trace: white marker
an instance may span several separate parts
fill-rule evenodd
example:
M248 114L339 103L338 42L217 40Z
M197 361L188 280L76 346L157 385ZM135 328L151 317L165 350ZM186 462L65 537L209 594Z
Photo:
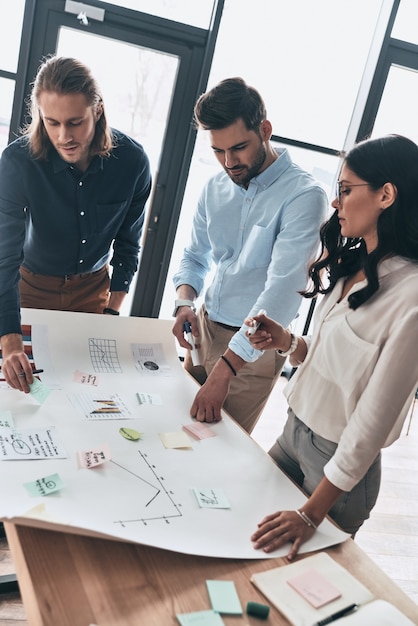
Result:
M185 336L187 340L191 345L192 346L191 353L192 362L194 366L200 365L200 362L198 353L195 347L195 343L194 338L192 334L191 324L188 321L184 323L183 328Z
M252 335L256 332L260 325L260 322L254 322L253 326L250 326L247 332L248 332L248 335ZM258 315L262 315L262 314L266 315L266 311L264 309L260 309L258 313Z

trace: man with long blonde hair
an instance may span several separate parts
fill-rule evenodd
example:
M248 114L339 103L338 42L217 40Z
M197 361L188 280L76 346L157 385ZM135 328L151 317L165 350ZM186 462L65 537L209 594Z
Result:
M30 121L19 138L4 150L0 163L0 329L2 355L2 372L9 385L27 393L33 379L31 367L23 348L20 318L20 307L75 311L117 315L137 268L146 202L151 190L151 177L148 157L140 144L121 132L109 127L100 90L89 68L77 59L53 56L44 60L34 81L30 99Z

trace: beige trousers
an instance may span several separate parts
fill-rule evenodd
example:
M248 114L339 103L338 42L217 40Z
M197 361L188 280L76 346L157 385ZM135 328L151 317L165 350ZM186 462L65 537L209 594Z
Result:
M255 362L246 364L231 381L230 390L223 407L225 411L239 423L250 434L257 422L277 379L282 371L285 359L272 350L268 350ZM227 348L230 340L236 331L224 328L209 319L204 306L198 311L198 320L201 346L199 350L200 366L193 366L189 351L187 351L184 364L185 369L202 385L221 355Z

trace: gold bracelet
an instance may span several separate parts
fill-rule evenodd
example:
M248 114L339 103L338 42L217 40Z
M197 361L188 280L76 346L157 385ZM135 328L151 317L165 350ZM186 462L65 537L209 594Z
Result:
M296 509L295 511L302 520L303 520L306 525L314 529L315 530L317 529L317 525L314 524L307 514L300 510Z

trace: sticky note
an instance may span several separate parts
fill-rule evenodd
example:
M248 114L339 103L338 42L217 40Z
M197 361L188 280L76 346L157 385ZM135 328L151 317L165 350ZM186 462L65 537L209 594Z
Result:
M240 615L243 613L240 601L233 581L215 580L207 580L206 583L213 610L220 613L229 614Z
M119 433L126 439L132 441L136 441L140 439L142 433L139 432L133 429L123 427L119 429Z
M77 369L74 373L73 377L73 381L82 384L94 386L98 386L99 382L99 377L95 374L90 374L82 372L78 370Z
M162 442L166 448L192 448L190 440L184 432L180 431L178 432L173 432L159 433L160 438Z
M12 413L10 410L3 410L5 411L0 411L0 427L10 428L14 428L14 423Z
M33 383L29 385L31 395L42 405L50 393L50 391L48 387L38 379L39 378L34 377Z
M338 589L316 569L312 568L286 581L288 584L304 598L315 608L319 608L342 596L342 592Z
M25 487L31 496L45 496L50 494L59 490L64 486L62 480L58 474L53 474L48 476L40 478L32 482L24 483Z
M186 432L192 435L195 439L199 440L211 437L215 437L216 435L215 431L213 430L205 424L200 422L196 422L189 424L181 426Z
M77 453L79 468L90 469L97 466L102 464L107 461L111 458L109 444L103 444L96 448L88 450L80 451Z
M153 393L137 392L137 397L139 404L144 405L142 404L157 405L162 405L162 400L160 395L158 394Z
M181 626L224 626L224 622L221 617L218 613L212 610L205 610L201 611L181 614L177 614L176 616Z
M227 509L231 508L229 503L222 489L216 488L193 488L193 491L198 503L201 508L210 508Z

